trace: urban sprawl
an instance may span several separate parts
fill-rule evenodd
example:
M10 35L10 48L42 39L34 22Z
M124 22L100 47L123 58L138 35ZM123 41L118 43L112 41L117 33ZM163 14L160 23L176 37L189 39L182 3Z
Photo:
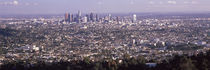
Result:
M175 55L195 55L201 52L204 52L210 48L210 17L189 16L178 15L180 16L155 16L153 17L143 16L136 14L132 14L120 16L114 16L111 14L102 15L93 13L87 14L82 14L80 11L76 14L71 14L67 13L63 16L55 16L44 18L45 17L28 18L24 17L20 18L10 17L4 17L0 18L0 63L13 61L22 60L33 62L39 61L52 62L67 61L78 60L82 60L86 57L90 58L93 61L98 61L103 59L107 60L111 59L114 60L118 59L122 59L124 55L128 55L132 57L144 56L147 60L155 60L159 61L172 58Z

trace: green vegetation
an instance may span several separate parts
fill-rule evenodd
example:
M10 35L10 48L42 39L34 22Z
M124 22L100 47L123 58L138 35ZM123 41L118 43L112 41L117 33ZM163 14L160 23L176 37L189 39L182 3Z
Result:
M16 62L4 63L6 64L1 65L0 70L209 70L210 68L210 51L206 52L208 53L201 53L197 55L191 56L181 55L183 56L178 56L178 55L173 58L169 60L165 60L157 64L158 65L154 67L150 67L146 65L146 61L143 56L140 56L136 58L131 58L127 56L129 55L124 55L124 59L122 60L119 59L115 60L101 61L94 62L89 59L88 57L83 60L71 61L70 62L64 61L50 63L46 63L42 61L40 61L35 64L31 64L27 62L22 61Z

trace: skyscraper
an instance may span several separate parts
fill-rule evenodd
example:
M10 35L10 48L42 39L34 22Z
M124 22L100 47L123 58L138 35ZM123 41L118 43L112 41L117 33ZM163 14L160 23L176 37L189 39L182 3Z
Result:
M87 17L85 17L87 16L83 17L83 22L86 23L87 23Z
M117 23L119 23L119 16L117 16L116 19Z
M111 14L108 14L108 21L111 22Z
M90 16L90 21L94 22L94 15L91 11Z
M82 15L81 11L78 11L78 16L81 17Z
M73 14L70 14L70 22L74 22L74 18Z
M82 14L81 11L78 11L77 18L77 23L80 23L81 22L81 18Z
M63 21L67 22L70 22L70 14L69 13L65 13L65 20Z
M99 17L97 13L96 16L96 21L99 22Z
M136 23L137 18L136 14L133 14L133 16L132 23Z
M87 19L87 22L90 22L90 17L87 13L86 15Z
M65 22L68 18L68 13L65 13Z

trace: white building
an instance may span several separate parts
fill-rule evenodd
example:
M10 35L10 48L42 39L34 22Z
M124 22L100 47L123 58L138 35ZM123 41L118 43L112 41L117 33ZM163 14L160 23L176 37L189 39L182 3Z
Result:
M133 18L132 22L135 23L136 23L137 19L137 15L135 14L133 14Z

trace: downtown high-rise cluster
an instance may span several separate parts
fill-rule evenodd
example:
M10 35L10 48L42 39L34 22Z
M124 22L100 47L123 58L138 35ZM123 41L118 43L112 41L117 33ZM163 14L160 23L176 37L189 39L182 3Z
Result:
M82 15L81 11L77 11L79 12L76 14L65 13L65 17L64 15L65 19L64 17L64 22L69 23L84 23L93 22L108 23L116 22L117 23L128 22L137 23L137 15L135 14L131 15L133 16L128 19L123 17L117 16L113 16L110 14L105 15L107 16L102 16L104 17L97 15L99 14L93 13L92 12L88 14ZM129 21L126 20L131 20Z

